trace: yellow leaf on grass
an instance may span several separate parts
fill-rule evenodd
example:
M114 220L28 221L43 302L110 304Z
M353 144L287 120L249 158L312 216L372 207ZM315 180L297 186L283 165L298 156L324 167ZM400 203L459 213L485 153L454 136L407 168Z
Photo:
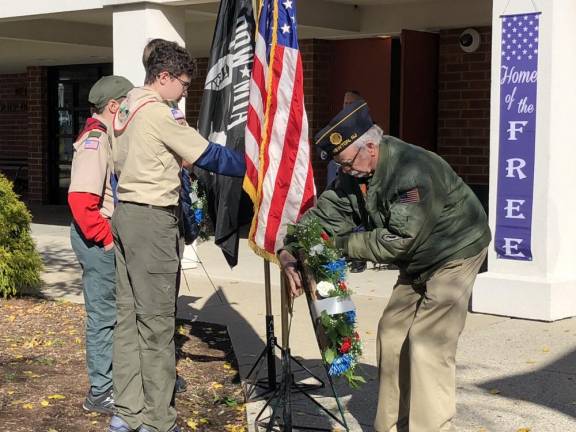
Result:
M15 391L14 390L10 390L6 392L8 393L6 394L11 395L15 393Z
M228 362L226 362L223 364L223 368L226 369L231 369L232 367L232 365Z
M48 399L59 400L66 399L66 396L59 394L53 394L48 396Z
M550 348L545 346L542 350L542 351L546 353L549 352L550 352Z
M7 317L7 321L12 322L15 320L16 316L14 315L9 315L11 316Z
M211 388L214 389L219 389L223 387L223 385L219 383L216 382L212 382L211 384Z
M186 335L187 334L186 330L184 326L180 325L177 329L178 334L182 335Z
M46 407L50 405L48 401L44 399L40 402L40 404L42 407Z
M77 344L81 344L82 340L81 342L81 338L78 337L74 339L74 342Z
M209 422L209 420L205 418L201 418L200 420L199 418L199 423L202 424L208 424Z
M31 339L23 344L22 347L27 349L34 348L40 345L40 341L36 338L35 337Z
M27 404L23 404L22 407L22 408L27 409L32 409L34 405L31 403L25 403Z
M491 389L490 388L489 393L493 395L497 395L501 393L500 390L496 389Z
M197 429L198 425L196 421L192 419L188 419L187 423L186 423L189 428L194 431Z

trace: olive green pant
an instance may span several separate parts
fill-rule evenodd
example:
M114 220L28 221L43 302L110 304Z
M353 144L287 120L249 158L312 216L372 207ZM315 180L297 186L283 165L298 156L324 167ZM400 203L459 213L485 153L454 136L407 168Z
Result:
M175 305L180 262L179 254L180 236L177 216L170 212L121 202L113 214L112 222L116 251L117 275L117 326L114 333L113 356L113 378L115 402L118 414L134 429L144 424L150 431L165 432L174 426L176 419L176 411L172 403L176 375L174 334L175 328Z
M439 268L424 285L413 285L407 277L401 274L394 288L392 295L379 323L377 343L377 354L379 361L379 393L375 427L377 432L437 432L454 431L452 420L456 412L455 393L456 389L455 358L458 340L464 326L473 285L480 267L486 256L486 249L474 257L452 261Z

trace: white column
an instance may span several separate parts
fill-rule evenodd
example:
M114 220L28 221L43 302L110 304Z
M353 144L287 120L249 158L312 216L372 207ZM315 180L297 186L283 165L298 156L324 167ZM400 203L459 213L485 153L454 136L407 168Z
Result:
M144 85L145 73L142 63L142 54L144 46L152 39L161 38L175 42L185 48L185 15L184 10L179 8L148 3L139 3L115 7L113 13L113 48L114 74L126 77L137 86Z
M534 0L540 11L538 80L532 234L533 261L518 261L498 259L491 244L489 252L488 272L479 276L474 288L472 307L474 311L502 315L550 321L576 315L576 167L576 108L576 32L573 25L576 20L576 0ZM508 0L493 0L493 12L490 171L490 225L494 235L496 218L499 139L500 93L499 88L501 49L501 16ZM505 14L533 12L531 0L511 0Z

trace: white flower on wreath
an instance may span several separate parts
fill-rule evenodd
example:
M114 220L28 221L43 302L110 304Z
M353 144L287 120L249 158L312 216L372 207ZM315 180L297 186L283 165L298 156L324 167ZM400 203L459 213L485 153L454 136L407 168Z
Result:
M322 281L317 284L316 289L317 293L322 297L329 297L331 291L336 289L333 283L326 281Z
M310 256L314 256L319 255L324 252L325 247L321 244L316 244L316 245L311 247L310 252L309 251Z

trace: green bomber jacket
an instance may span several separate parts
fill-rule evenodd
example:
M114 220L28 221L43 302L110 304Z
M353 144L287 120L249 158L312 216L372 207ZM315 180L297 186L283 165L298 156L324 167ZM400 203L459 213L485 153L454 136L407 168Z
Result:
M383 136L379 148L379 160L373 176L367 180L367 195L362 194L359 184L363 180L341 173L337 181L320 196L315 207L306 212L301 221L314 216L318 218L326 231L339 239L337 243L349 258L368 260L377 263L393 263L417 282L425 282L435 270L447 262L476 255L489 245L491 236L485 211L474 193L444 160L436 154L417 146L406 143L392 136ZM293 239L287 236L285 249L292 250L297 246Z

